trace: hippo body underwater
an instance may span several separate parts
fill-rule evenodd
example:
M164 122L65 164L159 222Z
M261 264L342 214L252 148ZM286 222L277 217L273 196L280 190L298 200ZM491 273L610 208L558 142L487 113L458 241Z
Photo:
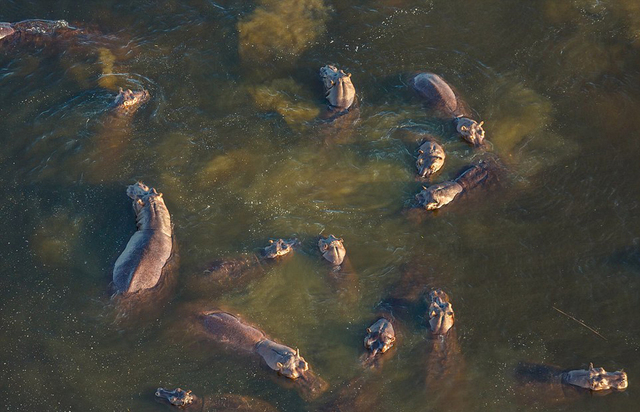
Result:
M190 391L186 391L179 388L173 390L169 390L162 388L158 388L155 393L156 400L181 411L206 412L229 412L233 411L238 412L277 412L276 408L264 401L245 396L230 394L201 397L197 396Z
M309 365L304 358L300 356L300 351L278 343L270 339L260 330L244 322L232 314L218 310L200 312L197 317L200 325L204 326L205 336L225 346L243 353L249 353L257 355L263 360L269 368L292 380L305 398L312 399L318 396L327 389L328 384L309 369Z
M461 99L449 84L441 77L432 73L419 73L410 80L410 85L421 98L426 108L441 113L447 119L453 120L457 132L468 142L477 147L481 147L484 143L485 133L482 127L483 123L473 120L469 109L465 102Z
M525 362L521 362L516 366L515 377L518 387L516 393L520 400L533 403L551 404L575 399L588 394L607 395L613 392L624 391L628 386L627 374L623 371L607 372L602 368L594 368L592 363L588 369L569 370L550 365Z
M452 181L447 181L426 187L416 195L416 201L419 207L429 210L436 210L452 202L458 196L462 194L469 194L479 187L491 185L497 183L500 179L500 175L503 170L497 160L489 159L467 167L457 178Z
M222 259L212 262L204 272L205 277L207 281L214 282L218 287L242 286L250 280L264 273L264 265L268 265L280 261L282 258L291 254L299 243L297 239L281 239L270 240L269 245L261 249L260 253L236 258Z
M125 298L163 289L171 284L172 270L176 252L171 218L164 202L162 194L140 182L127 187L127 194L133 201L133 207L136 214L137 230L130 239L125 249L117 259L113 271L113 288L116 295Z

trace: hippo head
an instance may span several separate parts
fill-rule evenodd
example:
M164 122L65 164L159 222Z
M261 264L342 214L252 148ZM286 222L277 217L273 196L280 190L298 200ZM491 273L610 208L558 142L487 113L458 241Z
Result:
M428 315L429 317L429 326L432 333L436 335L445 335L454 324L455 316L447 294L439 288L430 292L428 297L429 303Z
M155 198L162 198L163 194L157 192L155 188L150 188L140 181L135 184L127 187L127 194L130 198L134 200L134 204L133 204L136 215L139 215L141 210L146 205L144 204L152 202Z
M120 116L127 116L132 114L136 111L150 99L150 94L148 91L144 90L134 92L129 89L125 91L120 87L119 93L116 97L113 106L113 111Z
M4 38L12 35L15 31L11 26L9 23L0 23L0 40Z
M323 257L333 265L338 266L342 264L346 255L346 250L343 244L343 239L334 237L333 235L330 235L326 238L320 238L318 244L320 251L323 255Z
M427 187L423 187L422 191L416 195L416 200L419 206L427 210L436 210L449 203L459 194L463 191L462 186L456 182L448 181Z
M564 381L569 384L594 391L613 390L625 390L628 386L627 374L623 371L607 372L602 368L594 368L591 363L588 370L573 370L565 373L564 377Z
M262 256L266 259L272 259L286 255L293 251L293 247L298 244L298 239L283 240L285 239L278 239L276 240L270 240L270 245L262 250Z
M440 170L444 163L445 157L444 151L440 145L431 141L427 141L420 146L418 150L418 157L416 163L416 168L417 166L419 176L423 178L429 178L439 170Z
M187 407L195 402L197 398L194 394L193 396L191 391L185 391L180 388L178 388L172 391L162 388L158 388L155 393L157 400L168 403L171 405L181 408Z
M484 123L483 121L479 123L474 120L464 117L460 117L456 119L456 128L458 133L468 142L472 144L477 147L482 146L484 141L485 136L485 132L482 127Z
M352 74L346 73L342 70L338 70L334 65L326 65L320 69L320 76L323 82L326 97L331 107L340 110L348 110L353 104L356 96L355 89L350 78Z
M309 370L309 366L305 359L299 355L299 348L295 352L291 352L287 351L287 353L281 354L281 361L276 363L278 373L286 377L294 380L303 375L307 371Z
M393 346L396 339L394 330L392 324L386 318L382 318L366 329L367 334L364 339L364 345L370 352L370 356L374 356L378 353L384 353Z

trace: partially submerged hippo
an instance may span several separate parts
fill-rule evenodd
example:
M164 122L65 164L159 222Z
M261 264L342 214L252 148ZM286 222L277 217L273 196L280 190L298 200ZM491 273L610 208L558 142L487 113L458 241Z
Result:
M394 346L396 339L395 331L391 321L384 317L382 317L370 326L371 327L366 328L366 334L364 338L364 346L367 351L363 359L363 365L372 365L376 357L385 353Z
M467 141L477 147L483 146L485 133L482 127L483 122L479 123L472 119L470 112L466 104L457 95L449 84L438 75L431 73L419 73L413 77L410 81L411 86L423 100L425 106L429 109L435 110L441 113L447 118L453 119L457 132Z
M577 397L583 394L593 393L605 395L615 391L624 391L628 386L627 374L623 371L607 372L602 368L594 368L592 363L588 369L566 370L555 366L525 362L521 362L516 366L515 377L520 387L517 395L526 397L533 402L549 403Z
M133 185L128 186L126 194L132 199L138 228L129 241L125 249L115 262L113 273L113 287L117 295L127 296L144 292L160 287L167 281L169 264L174 254L173 229L170 216L163 199L163 195L155 190L146 186L141 181Z
M170 390L163 388L158 388L155 393L156 400L160 402L185 411L196 411L200 412L209 411L223 412L227 411L248 412L276 412L277 410L271 405L264 401L244 396L232 394L209 396L202 398L195 395L190 390L185 391L180 388Z
M6 22L0 23L0 46L10 46L19 44L23 45L25 42L38 44L52 39L73 36L83 33L82 30L72 27L64 20L46 20L32 19L14 23L8 23Z
M334 266L340 266L343 262L345 258L346 254L346 250L344 246L344 242L342 238L337 238L330 234L327 238L320 237L318 244L319 249L323 257Z
M427 210L435 210L452 202L458 195L470 192L482 185L494 183L499 180L500 167L496 161L492 160L482 161L465 169L456 179L432 185L428 187L423 187L423 190L416 195L416 199L418 206Z
M425 141L418 149L418 157L416 163L419 177L424 178L430 178L441 169L444 164L446 156L444 150L441 145L440 145L434 141Z
M135 113L138 109L150 100L150 94L147 90L133 91L129 89L125 90L120 88L111 109L112 114L118 117L128 117Z
M269 245L260 251L259 256L253 255L236 258L226 259L214 261L204 272L207 280L214 282L219 286L240 286L264 272L263 268L263 264L269 264L278 261L282 258L290 255L299 242L296 238L291 239L283 239L269 240Z
M309 365L304 358L300 356L300 351L278 343L270 339L260 330L243 322L237 317L229 313L217 310L200 312L198 318L205 329L207 337L239 351L252 353L260 356L265 362L269 368L296 382L296 387L301 390L304 396L311 399L318 396L327 389L327 384L309 369Z
M358 103L355 88L351 80L351 74L338 69L332 65L326 65L320 69L320 75L323 85L326 98L328 102L328 111L320 117L326 120L332 122L348 113L354 113L357 119L358 114L357 111ZM350 118L355 116L344 116Z
M428 302L429 306L428 311L428 321L430 332L435 335L446 335L453 326L455 321L455 315L447 294L440 289L435 289L430 292L428 296Z

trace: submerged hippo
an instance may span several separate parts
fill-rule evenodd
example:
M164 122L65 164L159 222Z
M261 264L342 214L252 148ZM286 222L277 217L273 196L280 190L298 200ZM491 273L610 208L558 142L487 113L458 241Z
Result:
M269 264L277 261L286 256L289 256L299 244L299 240L295 239L282 239L270 240L268 246L262 249L259 254L236 258L219 260L212 262L204 272L207 281L215 282L218 287L225 286L240 286L260 275L264 272L263 264Z
M111 109L112 114L118 117L128 117L135 113L138 109L150 100L150 94L147 90L135 91L135 92L129 89L126 91L120 88Z
M20 38L26 36L52 36L64 32L74 31L78 30L72 27L64 20L46 20L32 19L14 23L0 23L0 40L7 40L16 41Z
M174 255L173 230L170 216L161 193L139 182L128 187L126 193L132 199L138 228L129 241L125 249L115 262L113 273L113 287L116 294L126 296L140 293L159 288L167 281L169 264Z
M444 150L441 145L433 141L426 141L419 146L418 153L418 157L416 163L419 177L424 178L430 178L441 169L444 164L446 156Z
M520 387L517 394L532 402L550 403L556 401L560 401L578 397L583 394L595 393L601 395L606 395L615 391L624 391L628 386L627 374L623 371L607 372L602 368L594 368L592 363L588 369L566 370L555 366L525 362L521 362L516 366L515 377Z
M213 396L201 398L193 394L192 391L185 391L180 388L169 390L162 388L158 388L155 393L156 400L181 410L203 412L210 411L223 412L227 411L248 412L275 412L278 410L265 401L254 399L249 397L231 394Z
M449 84L438 75L431 73L419 73L410 80L411 86L423 100L426 107L441 113L447 118L453 119L457 132L468 142L477 147L483 146L485 133L482 127L483 122L479 123L472 119L470 112L466 104L457 95Z
M492 184L498 181L501 169L497 162L492 159L487 161L482 161L465 169L457 178L452 181L448 181L426 187L416 195L416 199L418 206L428 210L436 210L452 202L458 195L468 193L482 185Z
M296 382L296 386L306 398L312 399L318 396L327 389L327 384L309 369L309 365L304 358L300 356L300 351L278 343L270 339L260 330L244 322L230 313L216 310L199 313L199 322L204 326L207 337L236 350L255 354L261 357L269 368Z

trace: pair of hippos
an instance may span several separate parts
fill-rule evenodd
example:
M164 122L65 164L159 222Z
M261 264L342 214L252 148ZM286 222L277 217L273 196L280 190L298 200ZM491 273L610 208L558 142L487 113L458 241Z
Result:
M147 296L162 293L170 283L172 263L176 253L175 239L170 216L161 193L140 183L127 187L127 195L132 199L138 228L115 263L113 274L113 285L118 300L146 300ZM204 331L214 340L235 349L261 357L269 368L298 383L305 394L314 399L327 389L327 383L312 372L307 361L300 355L300 351L274 341L258 328L227 312L213 310L198 312L197 318ZM474 146L480 148L485 146L483 123L473 120L466 105L448 83L438 75L430 73L419 73L411 79L411 86L423 100L425 107L439 112L452 121L458 134ZM623 390L629 385L624 371L607 372L602 368L594 368L565 371L540 365L520 366L520 372L550 384L568 385L594 391ZM460 194L471 190L490 178L496 166L484 161L468 168L454 180L432 185L415 195L419 206L427 210L435 210L449 203ZM69 37L84 33L79 29L71 27L66 21L29 20L16 23L0 23L0 45ZM328 64L319 70L329 105L325 118L331 121L357 109L357 96L350 75ZM189 391L177 389L172 392L159 387L155 396L181 409L201 410L205 402L222 402L218 407L252 410L274 410L270 405L233 395L214 401L198 398ZM428 327L432 335L445 339L455 320L455 315L447 294L438 288L428 294ZM391 318L382 316L367 329L364 344L367 351L365 359L368 363L388 351L397 341ZM443 167L446 156L442 146L430 139L420 144L416 164L420 178L430 178ZM116 117L127 117L151 99L147 90L135 91L120 89L110 113ZM341 266L347 253L342 240L331 235L318 241L318 246L323 257L335 267ZM257 261L272 261L290 253L298 241L278 239L264 249ZM229 272L241 273L248 264L226 263L221 264Z

